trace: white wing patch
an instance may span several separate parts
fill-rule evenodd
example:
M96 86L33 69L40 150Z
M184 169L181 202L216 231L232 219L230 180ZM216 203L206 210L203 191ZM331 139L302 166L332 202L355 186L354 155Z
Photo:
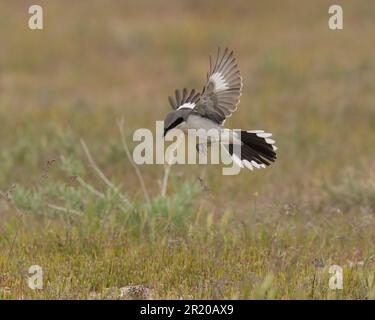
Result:
M224 77L221 73L217 72L216 72L210 76L209 80L213 82L215 86L215 87L214 91L216 92L223 91L229 89L228 83L226 82Z
M177 110L179 110L183 108L193 109L194 108L196 104L194 103L188 102L186 103L182 104L184 105L179 106Z

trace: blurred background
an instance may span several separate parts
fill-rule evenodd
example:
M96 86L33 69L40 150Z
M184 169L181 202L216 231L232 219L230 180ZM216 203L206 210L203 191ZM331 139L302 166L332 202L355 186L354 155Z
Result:
M47 161L54 159L60 164L62 155L75 174L85 171L85 181L100 189L100 184L89 166L79 139L84 139L96 162L107 176L121 186L129 199L142 202L143 195L133 168L126 159L116 121L124 117L126 137L131 150L133 131L141 127L155 129L155 120L163 120L170 107L166 98L176 90L185 87L202 90L209 66L208 55L215 54L218 46L234 49L243 77L243 93L238 110L226 123L228 128L261 129L272 132L279 148L277 162L266 170L242 171L238 176L221 176L221 165L201 166L176 166L172 168L168 195L176 195L186 181L199 181L198 192L205 209L212 212L214 221L229 211L235 224L248 219L252 229L262 228L271 235L284 232L277 228L281 222L290 239L298 229L300 236L312 231L311 243L319 244L319 237L334 241L323 258L331 257L336 247L345 247L349 251L337 254L344 259L373 254L370 240L375 224L375 64L374 59L375 5L373 1L270 1L144 1L64 1L50 0L27 1L20 0L0 2L0 120L0 188L4 193L17 185L13 195L25 212L38 211L46 201L38 190ZM148 190L152 196L158 195L163 166L140 166ZM328 7L333 4L341 4L344 14L344 30L328 29ZM28 7L33 4L42 5L44 17L44 30L28 29ZM7 221L14 218L13 209L3 202L0 220ZM51 168L49 180L57 183L67 178L60 170ZM65 206L67 201L54 195L56 205ZM70 204L76 208L83 208L78 198ZM38 198L41 206L36 209L26 201L36 203ZM318 244L316 252L323 250ZM304 229L309 223L312 229Z
M240 108L225 125L234 128L263 129L273 132L279 146L279 159L273 168L256 172L245 172L235 177L221 177L219 168L205 168L219 197L246 197L253 192L270 188L273 194L300 192L302 184L309 189L326 179L343 174L348 167L370 169L374 151L374 72L372 35L374 30L372 1L344 2L344 29L335 31L328 29L328 1L320 1L302 5L297 1L263 1L233 1L230 5L225 1L136 1L110 1L106 3L95 1L38 1L44 10L44 31L32 31L28 27L30 1L4 1L1 5L1 28L2 48L0 52L1 73L0 86L1 137L1 182L3 186L17 180L30 181L32 173L49 157L78 152L80 137L85 138L108 171L120 169L124 179L129 178L123 164L123 155L118 139L116 119L124 117L131 137L132 131L140 127L154 129L154 120L162 120L170 108L166 98L177 88L190 87L199 90L203 87L208 66L208 54L215 54L217 46L228 46L234 50L242 72L244 85ZM238 184L246 184L246 192L236 192ZM153 168L144 168L153 180ZM189 167L177 170L186 174Z

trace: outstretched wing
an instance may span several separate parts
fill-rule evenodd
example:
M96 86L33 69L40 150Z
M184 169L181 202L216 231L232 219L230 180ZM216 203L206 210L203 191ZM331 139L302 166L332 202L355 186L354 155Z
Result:
M172 109L176 110L180 109L185 108L193 109L196 106L200 96L200 93L196 93L194 89L193 88L190 92L185 88L183 88L182 93L178 90L175 90L175 96L174 98L170 96L168 98L171 105Z
M222 124L237 108L238 103L239 103L242 90L242 78L236 60L233 56L233 51L229 52L227 47L222 54L219 47L216 59L214 66L210 57L210 70L207 76L207 83L203 90L200 98L194 111L205 117L209 118L217 123Z

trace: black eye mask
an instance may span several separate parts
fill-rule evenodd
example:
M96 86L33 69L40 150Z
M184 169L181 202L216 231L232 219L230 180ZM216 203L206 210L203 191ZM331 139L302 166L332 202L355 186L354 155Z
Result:
M169 127L165 129L164 135L170 130L174 128L184 121L185 120L181 117L180 117L176 119Z

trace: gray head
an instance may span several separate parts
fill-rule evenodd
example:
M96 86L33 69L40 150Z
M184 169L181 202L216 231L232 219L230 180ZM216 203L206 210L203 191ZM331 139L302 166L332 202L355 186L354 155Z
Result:
M190 114L192 110L187 108L183 108L181 109L172 111L168 113L164 121L164 136L166 135L168 131L174 128L175 128L182 123L187 120L188 115Z

